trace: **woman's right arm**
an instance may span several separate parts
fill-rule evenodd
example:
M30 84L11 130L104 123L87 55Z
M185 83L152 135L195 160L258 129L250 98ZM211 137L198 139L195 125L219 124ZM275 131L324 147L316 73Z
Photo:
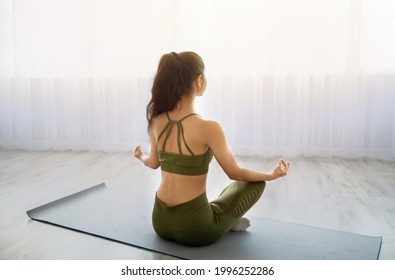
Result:
M265 173L252 170L240 167L237 162L227 143L225 135L222 128L218 122L212 121L208 121L207 126L207 144L210 148L214 156L219 164L230 179L240 181L254 182L257 181L270 181L282 177L286 175L289 169L289 164L286 164L281 158L278 163L271 173Z

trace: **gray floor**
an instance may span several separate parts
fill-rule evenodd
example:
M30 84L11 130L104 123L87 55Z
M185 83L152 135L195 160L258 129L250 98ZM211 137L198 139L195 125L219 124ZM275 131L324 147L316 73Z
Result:
M57 227L29 220L25 211L72 193L82 190L104 181L110 187L127 189L137 193L153 195L160 179L160 172L145 168L128 153L78 152L29 152L0 150L0 259L169 259L170 257ZM380 259L395 259L395 162L367 159L349 160L337 158L298 157L290 159L292 171L287 177L268 184L262 200L250 211L250 215L369 235L379 235L384 236ZM209 198L214 198L230 181L214 161L210 168L208 194ZM239 163L244 166L268 171L277 162L275 158L239 157Z

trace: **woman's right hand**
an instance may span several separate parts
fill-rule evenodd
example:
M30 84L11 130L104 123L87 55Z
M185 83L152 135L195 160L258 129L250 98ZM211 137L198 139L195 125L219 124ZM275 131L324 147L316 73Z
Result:
M289 170L289 163L285 163L285 161L281 159L280 159L277 165L273 170L271 176L272 174L273 180L282 177L286 176Z

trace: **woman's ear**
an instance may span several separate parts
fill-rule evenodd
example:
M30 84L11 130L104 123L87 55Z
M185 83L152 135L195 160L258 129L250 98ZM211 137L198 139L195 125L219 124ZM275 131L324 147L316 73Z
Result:
M205 84L205 79L203 75L200 75L196 78L195 83L195 89L198 94L198 95L202 95L205 90L206 85Z
M199 87L202 88L204 84L205 80L204 76L203 75L199 75L198 79L199 81Z
M197 91L200 91L201 86L202 88L203 82L202 75L199 75L195 80L195 82L194 80L195 86Z

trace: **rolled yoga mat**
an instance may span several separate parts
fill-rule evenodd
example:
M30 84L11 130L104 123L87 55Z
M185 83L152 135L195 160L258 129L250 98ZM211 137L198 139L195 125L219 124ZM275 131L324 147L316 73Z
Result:
M276 260L298 260L302 259L315 260L378 259L382 241L382 237L375 237L356 234L263 218L251 217L252 226L245 232L230 232L217 243L202 247L190 247L167 241L157 236L152 227L151 220L151 213L154 201L154 196L143 195L108 187L103 183L98 185L38 207L26 212L31 219L55 225L115 241L182 259L194 259L201 260L218 259L227 260L231 259Z

